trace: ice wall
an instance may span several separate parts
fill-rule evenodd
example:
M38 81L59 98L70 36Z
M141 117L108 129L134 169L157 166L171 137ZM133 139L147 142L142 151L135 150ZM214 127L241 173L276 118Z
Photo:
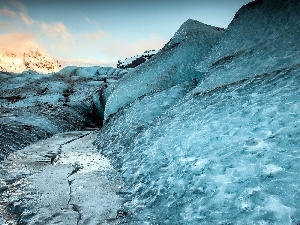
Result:
M140 78L137 70L131 74L137 82L134 86L129 76L122 79L108 99L106 116L117 111L110 119L99 135L97 143L100 151L111 158L122 174L126 184L121 193L125 198L124 209L130 213L123 221L132 224L298 224L300 220L299 170L300 144L300 99L300 70L299 61L300 55L299 40L299 1L255 1L242 8L220 41L213 49L203 64L201 56L197 62L198 70L206 72L204 77L197 77L201 83L189 95L183 96L193 84L185 86L178 84L171 88L166 85L162 91L145 92L143 74L148 74L156 78L155 65L149 60L148 69L141 70ZM156 60L161 62L160 66L164 68L164 59L162 53L156 55ZM175 56L187 61L188 55L181 55L180 50ZM167 45L177 43L176 38ZM169 102L166 108L163 108L165 102ZM182 70L183 74L188 74L187 70ZM125 92L121 98L121 90ZM175 95L177 100L171 101Z
M200 81L204 71L195 71L195 64L200 60L205 60L208 53L213 45L216 43L223 31L222 29L206 25L197 21L190 19L181 26L174 36L165 46L165 47L149 60L132 71L125 76L116 84L107 100L105 111L105 119L107 119L110 115L115 113L121 108L132 102L139 97L152 92L166 89L183 82L190 81L194 79Z

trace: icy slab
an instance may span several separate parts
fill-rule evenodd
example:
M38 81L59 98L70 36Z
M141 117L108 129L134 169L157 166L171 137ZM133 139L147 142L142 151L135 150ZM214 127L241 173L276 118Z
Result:
M155 121L159 119L167 110L175 105L190 91L195 87L196 83L191 83L187 82L180 85L177 85L169 89L149 94L138 99L117 113L116 117L112 117L112 121L106 121L106 127L105 125L99 134L98 140L101 140L101 145L109 146L113 144L113 151L117 151L121 152L125 149L119 146L127 146L131 142L133 137L134 137L144 130L151 124ZM117 163L115 158L111 160L114 162L114 166L119 167L118 161Z
M64 76L67 76L71 74L73 70L74 71L77 67L78 66L69 66L65 67L59 71L59 75L60 74Z
M67 66L59 71L58 74L65 76L77 77L86 78L100 78L115 77L119 78L127 73L128 71L127 69L123 69L110 67L103 67L97 66L87 67Z
M0 214L0 224L7 225L6 220L4 220L4 219Z
M181 83L194 80L201 80L204 71L195 71L195 64L200 60L204 60L211 47L216 43L223 31L218 28L206 25L194 20L189 20L184 23L165 47L149 60L133 70L120 79L120 81L114 87L107 99L104 116L106 120L111 115L115 113L121 108L132 102L143 95L156 91L160 91Z

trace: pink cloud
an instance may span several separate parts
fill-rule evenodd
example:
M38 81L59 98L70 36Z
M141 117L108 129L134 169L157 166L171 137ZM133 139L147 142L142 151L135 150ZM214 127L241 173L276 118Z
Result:
M4 30L5 29L8 34L15 33L24 34L28 35L35 36L35 40L41 47L41 43L44 43L45 46L54 46L54 50L57 46L58 50L65 49L72 40L72 36L63 22L48 23L43 21L34 20L30 17L27 12L26 6L22 3L18 1L10 1L10 8L3 7L0 11L0 18L4 18L3 22L0 23L0 27ZM7 48L8 49L12 47L9 44Z
M5 7L4 8L0 10L0 15L9 17L16 18L17 17L17 13L16 13L13 11Z
M26 13L22 12L21 13L20 11L19 16L23 22L25 24L31 26L34 24L34 20L31 19Z
M72 40L72 36L69 32L65 25L61 22L53 23L40 22L40 27L43 31L45 35L49 36L55 39L58 38L63 40L64 41L70 41Z
M73 37L64 23L60 22L49 23L32 19L28 14L25 5L20 2L16 1L10 1L10 8L5 7L0 10L0 29L6 33L0 35L0 53L5 52L12 53L18 55L22 54L32 48L37 47L47 54L49 50L53 52L60 52L67 51L75 47L74 44ZM47 46L47 52L43 46Z
M63 22L59 21L49 23L49 22L35 20L30 17L24 4L18 1L10 1L11 5L10 8L4 8L0 9L0 21L2 17L6 18L0 22L0 28L7 31L8 33L4 35L0 35L0 51L8 50L13 51L19 54L25 51L30 46L35 46L37 42L40 48L47 45L48 51L52 52L52 55L56 55L61 57L62 59L64 55L86 55L88 59L90 52L94 54L90 58L94 58L98 51L101 56L113 61L97 61L105 64L111 64L116 60L142 53L146 50L153 49L159 49L165 45L166 41L157 35L153 34L143 39L139 39L130 42L122 39L122 38L113 36L104 30L97 29L93 32L88 32L76 34L70 32L66 25ZM93 24L96 28L99 22L91 20L89 17L83 17L87 23ZM97 62L90 60L78 60L86 63L89 61L93 64Z
M1 52L5 52L7 51L18 55L22 54L29 48L36 46L35 37L33 34L29 33L10 33L8 34L0 35L0 50Z

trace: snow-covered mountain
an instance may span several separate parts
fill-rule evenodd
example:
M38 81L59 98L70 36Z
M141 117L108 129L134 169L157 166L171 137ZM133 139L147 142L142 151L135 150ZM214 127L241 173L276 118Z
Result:
M0 70L6 72L11 72L20 73L27 70L31 70L35 71L39 73L47 73L56 72L60 70L61 69L61 65L58 60L55 59L45 53L37 47L32 47L22 53L18 53L18 54L12 52L6 51L0 53Z
M148 60L158 52L160 50L146 50L144 53L140 54L137 55L132 57L126 58L123 60L119 60L117 66L117 68L125 69L128 68L134 68Z

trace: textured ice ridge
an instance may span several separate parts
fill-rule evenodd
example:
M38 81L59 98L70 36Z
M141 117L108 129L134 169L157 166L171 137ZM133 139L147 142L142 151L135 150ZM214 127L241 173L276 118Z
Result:
M121 79L108 98L105 115L111 117L99 136L97 143L100 150L111 158L122 173L128 188L124 193L126 201L124 205L131 214L123 220L130 224L285 224L291 225L300 223L300 181L299 177L300 141L300 91L300 51L299 36L300 26L299 17L300 1L264 0L251 3L242 8L221 38L204 57L196 53L185 44L189 41L196 43L197 38L180 39L186 33L185 29L180 29L167 45L154 57L138 69ZM158 73L160 67L162 72L168 65L177 65L162 81L158 81L165 73ZM190 76L196 64L201 74ZM196 78L195 83L183 83L178 81L188 81ZM185 96L198 81L198 87ZM189 67L181 67L179 61ZM202 36L195 35L200 42ZM173 64L168 63L171 57Z
M194 20L188 20L182 25L171 40L154 56L149 60L126 75L117 83L112 87L111 94L108 96L104 116L106 120L110 115L115 113L121 108L132 102L139 97L154 91L160 91L182 83L188 81L196 80L197 81L201 80L203 73L202 71L196 71L195 65L200 59L205 61L208 53L212 46L216 43L223 32L221 29L204 24Z

